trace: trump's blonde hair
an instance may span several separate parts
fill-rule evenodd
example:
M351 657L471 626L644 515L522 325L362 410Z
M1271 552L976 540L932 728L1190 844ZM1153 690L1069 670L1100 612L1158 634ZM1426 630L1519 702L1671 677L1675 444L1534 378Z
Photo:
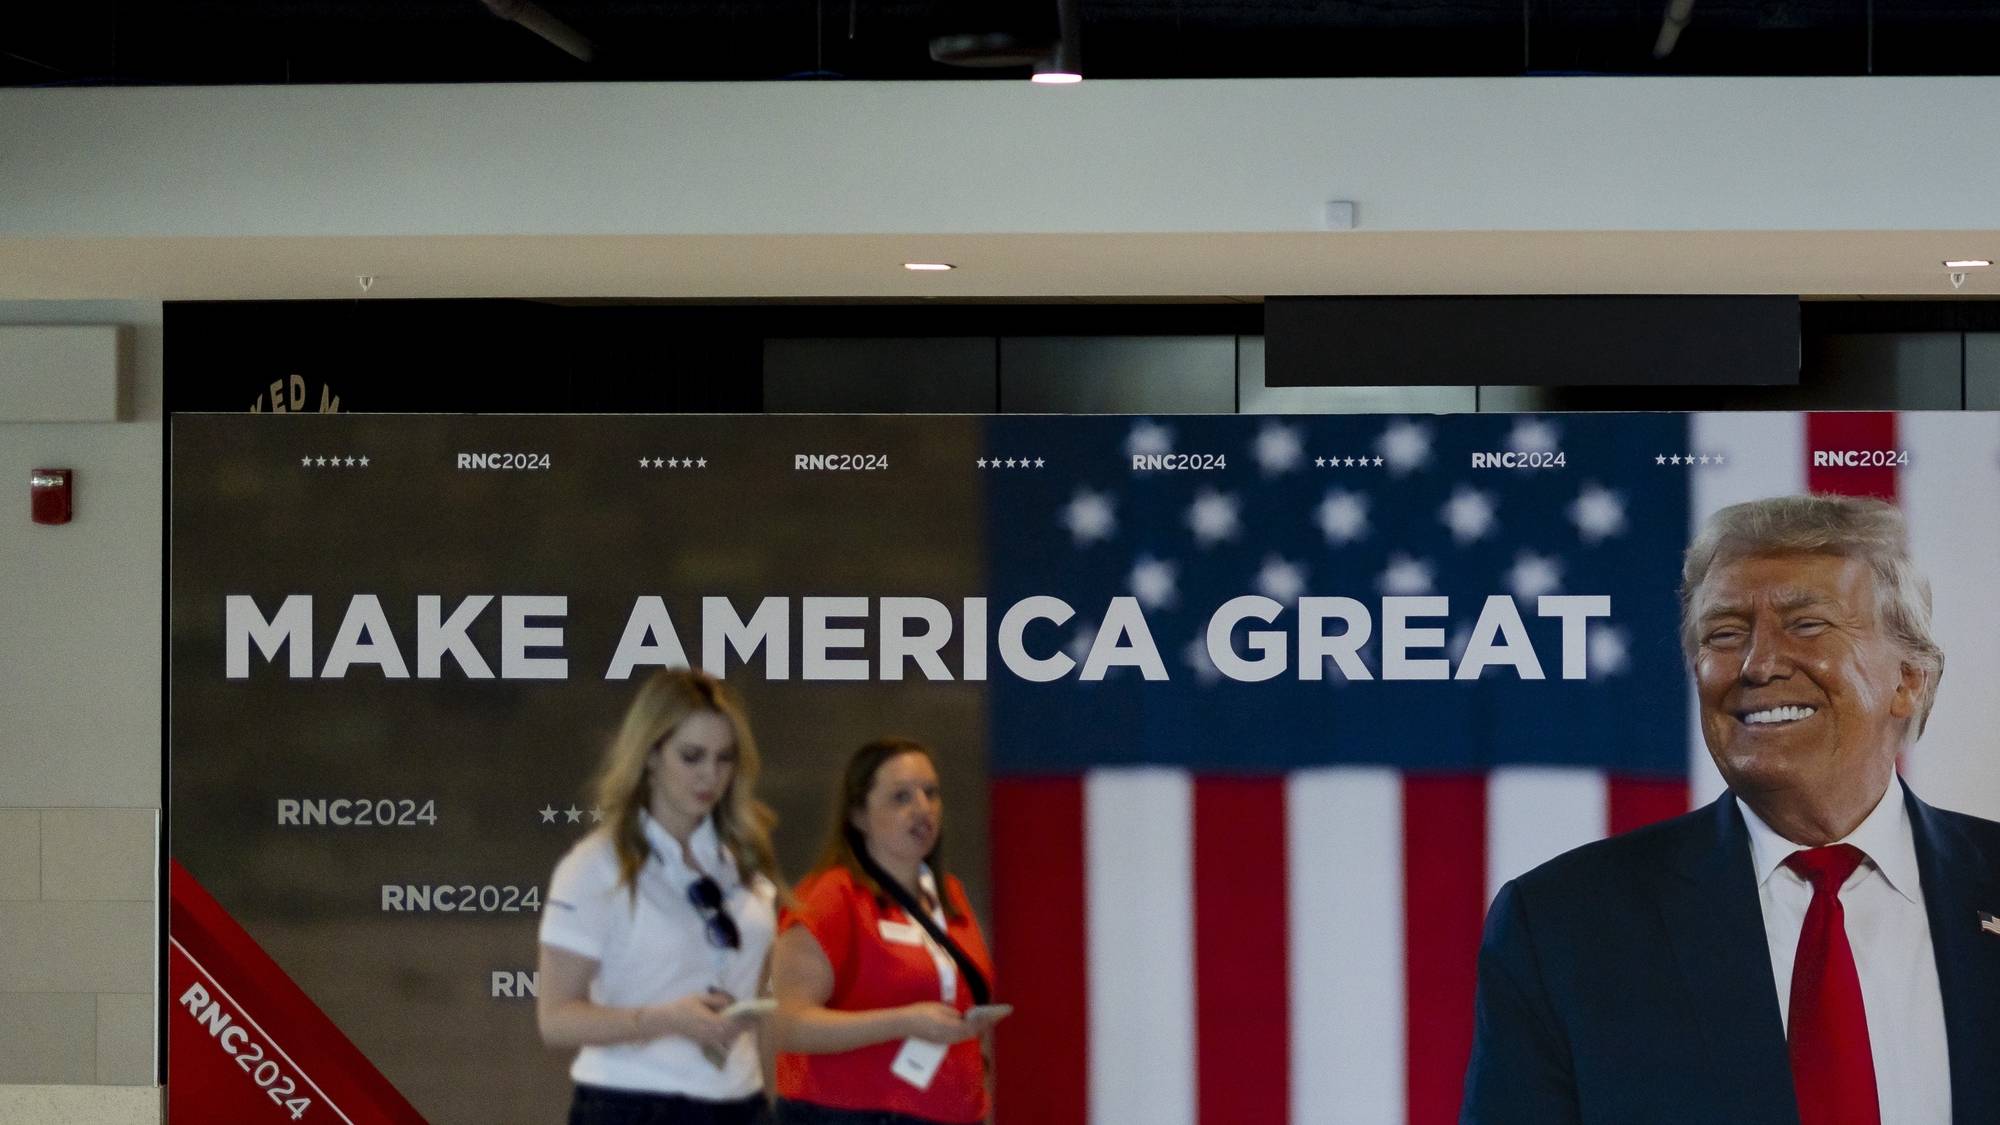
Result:
M1728 506L1714 513L1685 553L1680 594L1682 648L1692 662L1699 643L1695 613L1701 586L1715 566L1748 558L1793 554L1817 554L1859 559L1868 564L1875 579L1881 626L1904 650L1906 660L1925 675L1916 715L1916 734L1921 734L1933 705L1945 658L1931 633L1932 597L1929 582L1917 571L1909 556L1907 525L1898 507L1880 500L1838 495L1813 494L1772 497Z

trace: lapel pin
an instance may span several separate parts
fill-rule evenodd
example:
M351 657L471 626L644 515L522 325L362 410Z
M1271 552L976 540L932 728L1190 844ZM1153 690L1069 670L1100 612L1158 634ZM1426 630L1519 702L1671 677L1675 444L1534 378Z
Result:
M1982 931L1993 934L2000 935L2000 917L1980 910L1978 914Z

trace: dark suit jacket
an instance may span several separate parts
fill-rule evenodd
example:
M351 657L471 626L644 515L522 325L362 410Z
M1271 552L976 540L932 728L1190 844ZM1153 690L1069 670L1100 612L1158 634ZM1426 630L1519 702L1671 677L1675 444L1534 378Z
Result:
M1466 1125L1799 1125L1785 1040L1744 820L1728 795L1702 810L1562 855L1504 886L1490 910L1479 960L1476 1031L1461 1120ZM1933 808L1910 795L1907 801L1940 982L1947 1030L1955 1124L2000 1122L2000 936L1981 931L1979 912L2000 915L2000 824ZM1894 1035L1893 1028L1871 1027L1871 1035Z

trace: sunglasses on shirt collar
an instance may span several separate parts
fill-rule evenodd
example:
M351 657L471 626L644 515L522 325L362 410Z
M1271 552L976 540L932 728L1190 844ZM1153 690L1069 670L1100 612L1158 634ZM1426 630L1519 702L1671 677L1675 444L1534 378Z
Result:
M688 900L705 918L704 932L708 941L715 946L732 950L740 950L741 938L738 928L726 910L721 889L712 877L704 875L689 886Z

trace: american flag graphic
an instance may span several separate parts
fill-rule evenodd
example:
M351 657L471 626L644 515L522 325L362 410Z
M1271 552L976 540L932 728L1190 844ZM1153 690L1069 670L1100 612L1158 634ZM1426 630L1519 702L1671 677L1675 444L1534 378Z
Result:
M1019 1007L1000 1035L998 1111L1001 1121L1133 1125L1332 1123L1436 1125L1455 1120L1471 1037L1476 951L1486 904L1504 881L1569 848L1682 812L1722 790L1702 745L1676 635L1679 562L1691 529L1726 503L1806 490L1883 496L1906 507L1917 563L1935 582L1947 672L1929 730L1905 770L1920 795L1984 816L2000 813L2000 780L1976 758L2000 712L1980 683L2000 669L2000 593L1990 575L2000 552L2000 418L1970 414L1652 414L1581 416L1002 418L988 421L988 456L1044 459L1045 469L996 473L988 482L989 591L996 608L1035 594L1062 597L1076 617L1029 630L1026 648L1084 658L1111 597L1137 598L1168 678L1114 666L1099 683L995 675L991 689L993 924L1005 998ZM1501 664L1467 680L1384 679L1382 597L1432 597L1409 655L1460 665L1484 603L1495 595L1513 597L1544 678ZM1246 683L1217 673L1204 637L1213 610L1248 593L1288 607L1273 623L1237 627L1231 647L1255 657L1249 626L1280 633L1287 667L1269 680ZM1354 598L1375 620L1357 654L1368 680L1330 660L1301 674L1295 605L1301 596ZM1580 653L1565 653L1561 622L1534 613L1542 595L1608 595L1613 611L1588 623ZM1222 455L1223 471L1133 471L1133 453ZM1561 452L1562 468L1473 469L1474 452ZM1909 450L1907 465L1815 466L1814 450ZM1564 679L1565 657L1580 657L1585 676Z

